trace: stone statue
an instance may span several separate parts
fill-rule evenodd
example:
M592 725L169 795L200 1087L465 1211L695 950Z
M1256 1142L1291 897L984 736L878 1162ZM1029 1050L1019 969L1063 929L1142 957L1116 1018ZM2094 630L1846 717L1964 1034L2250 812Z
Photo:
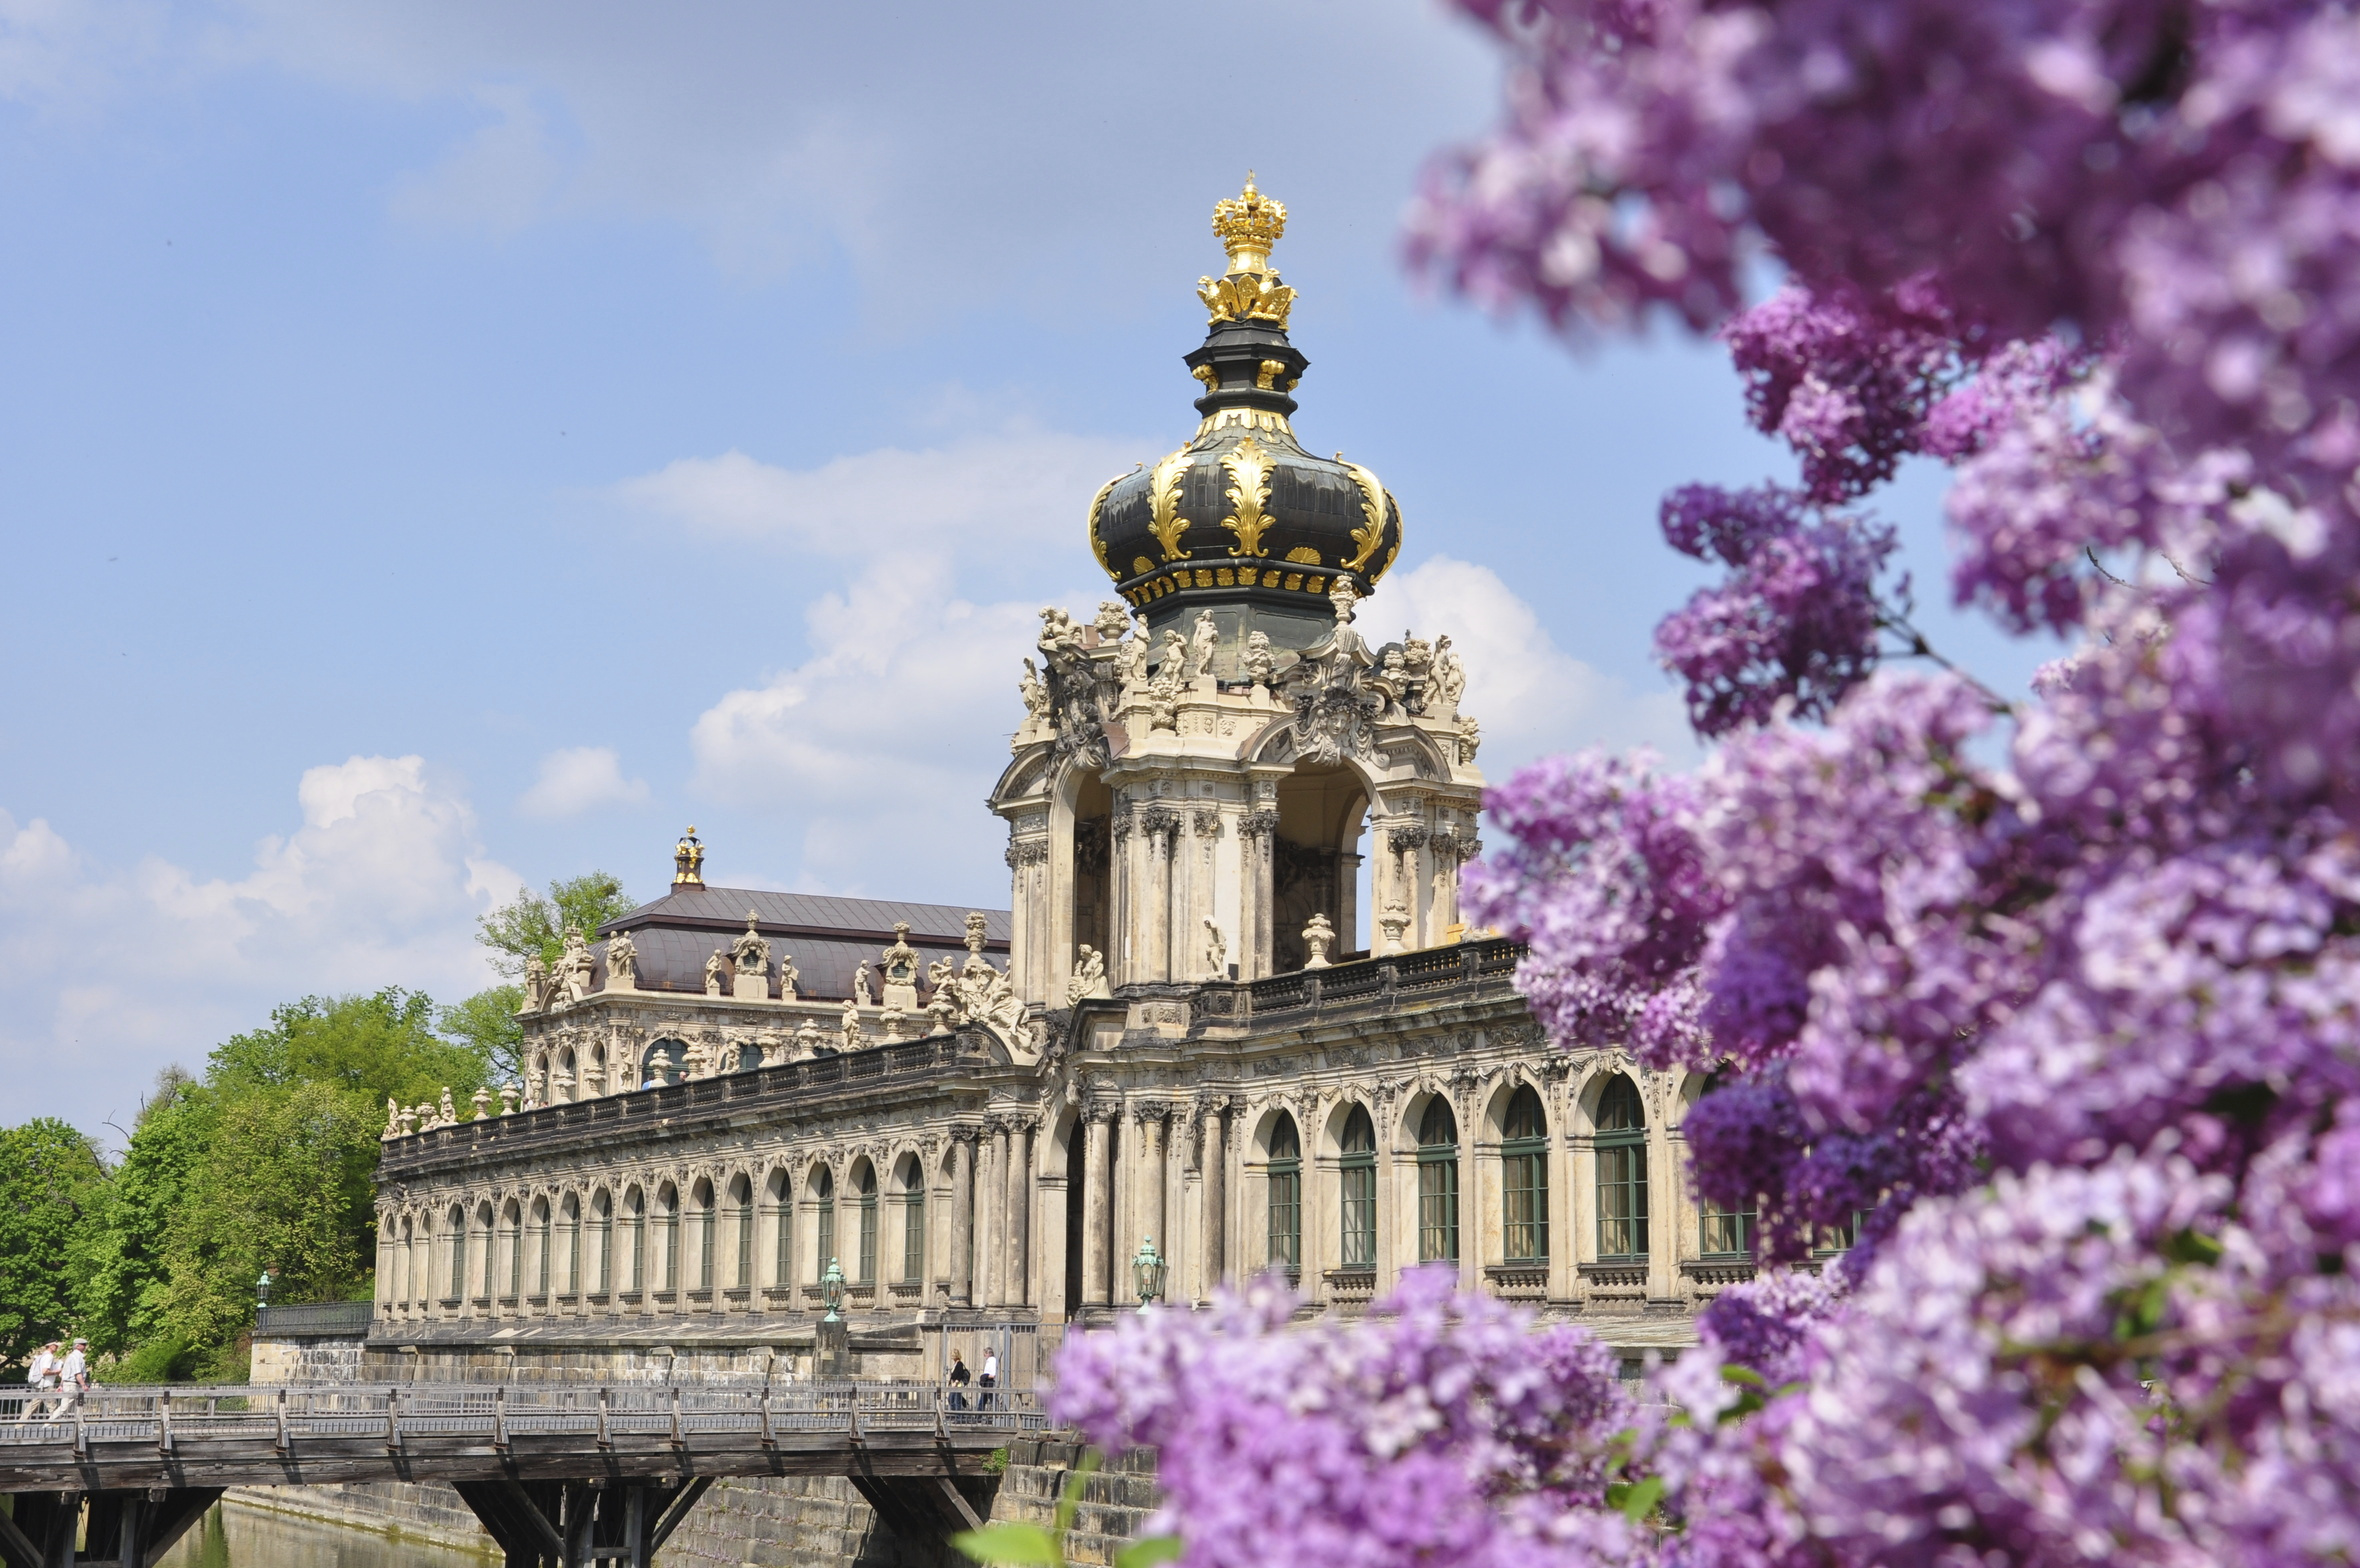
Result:
M381 1138L389 1140L401 1132L401 1107L394 1097L388 1096L388 1120Z
M770 950L768 942L758 933L758 912L749 908L746 918L746 930L733 940L729 948L737 974L767 975Z
M1087 944L1078 946L1078 958L1075 972L1068 982L1067 992L1069 1005L1082 999L1110 996L1105 967L1105 956Z
M717 948L708 958L705 968L705 991L708 996L721 997L725 991L724 979L728 972L729 964L726 950Z
M867 960L863 960L857 965L852 987L852 1000L861 1006L874 1005L874 999L871 988L870 969Z
M791 954L781 953L780 960L779 983L779 996L782 1001L795 999L799 973Z
M718 1071L724 1074L733 1074L742 1070L744 1057L744 1045L742 1041L733 1039L724 1046L720 1058Z
M919 1009L918 984L920 969L920 955L906 940L910 927L907 921L894 924L895 942L881 954L879 962L881 997L885 1005L901 1009L905 1014Z
M1384 706L1379 720L1397 722L1408 716L1404 700L1411 688L1404 651L1397 646L1387 645L1378 672L1370 677L1365 684L1384 698Z
M987 962L982 955L988 940L988 921L981 912L971 911L965 917L963 942L970 955L966 966L969 970Z
M1057 662L1058 654L1076 655L1081 649L1081 630L1062 608L1046 605L1039 613L1044 625L1037 644L1053 668L1061 668Z
M1177 730L1177 705L1181 672L1185 655L1176 633L1167 631L1169 640L1165 657L1149 685L1150 709L1150 729Z
M1314 912L1301 935L1309 954L1304 964L1305 969L1330 967L1329 952L1335 941L1336 934L1333 926L1324 912Z
M527 1011L540 1011L547 1005L550 986L550 972L547 964L537 953L528 957L524 973L525 1007Z
M1200 611L1194 624L1187 675L1191 680L1211 674L1219 636L1214 614L1208 609Z
M1343 574L1336 577L1329 594L1337 625L1349 625L1355 618L1355 607L1360 597L1349 574Z
M1245 676L1256 686L1266 687L1270 685L1273 674L1273 658L1271 645L1267 634L1259 630L1249 631L1243 664Z
M1047 684L1041 679L1033 658L1027 657L1022 661L1024 673L1020 680L1020 696L1023 702L1028 722L1044 721L1049 717L1050 697Z
M1447 634L1439 639L1435 647L1432 679L1434 688L1433 705L1443 715L1453 714L1465 690L1466 674L1462 663Z
M578 1002L590 994L594 961L588 950L585 936L580 928L567 931L555 975L554 1000Z
M628 933L618 931L607 939L605 955L609 972L606 985L607 990L629 991L636 990L636 947Z
M446 1085L442 1090L439 1105L437 1109L437 1126L455 1125L459 1119L450 1088Z
M927 968L927 985L930 996L937 998L941 997L946 987L953 983L954 966L947 958L936 961Z
M1093 623L1102 648L1110 648L1122 640L1130 625L1130 611L1122 602L1109 600L1101 602Z
M1462 715L1458 722L1460 760L1462 765L1470 765L1474 761L1480 741L1480 726L1473 715Z
M880 1019L884 1041L889 1044L904 1039L903 1028L906 1014L901 1007L888 1003L881 1010Z
M815 1054L822 1044L824 1037L820 1028L814 1020L806 1018L794 1033L794 1045L798 1054L807 1058Z
M1226 959L1226 940L1219 926L1212 917L1206 916L1203 921L1206 932L1206 978L1212 980L1224 980L1228 978Z
M1126 688L1141 688L1146 684L1149 655L1149 645L1145 635L1134 635L1124 639L1117 652L1116 663L1121 683Z
M848 999L844 1005L840 1023L842 1049L849 1052L861 1049L864 1042L864 1033L856 1001Z
M702 1079L712 1075L716 1059L716 1052L711 1042L701 1037L690 1042L687 1047L685 1062L685 1076L691 1080Z
M1187 644L1177 628L1167 628L1164 633L1164 640L1158 660L1156 676L1158 681L1169 680L1175 683L1186 677L1189 656Z

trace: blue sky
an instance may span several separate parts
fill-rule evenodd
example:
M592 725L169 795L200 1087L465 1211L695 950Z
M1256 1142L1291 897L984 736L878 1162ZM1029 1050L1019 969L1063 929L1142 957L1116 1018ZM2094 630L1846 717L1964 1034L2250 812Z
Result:
M0 0L0 530L12 567L0 653L0 1061L21 1115L126 1125L147 1082L294 996L404 984L451 1000L487 983L472 920L518 886L601 866L659 893L673 836L694 820L717 882L979 903L1006 901L1000 828L981 808L1018 712L1013 679L1038 605L1098 602L1082 512L1101 479L1174 447L1194 426L1182 354L1202 337L1193 281L1220 261L1206 218L1251 165L1294 215L1276 260L1297 289L1303 438L1381 472L1407 516L1404 557L1366 613L1460 640L1491 771L1572 744L1681 743L1676 703L1647 655L1649 629L1697 580L1653 530L1656 497L1685 479L1756 480L1787 466L1741 423L1736 382L1714 350L1669 333L1588 355L1419 292L1398 263L1398 217L1423 160L1491 119L1501 64L1477 34L1425 2L1045 6L146 3ZM1890 500L1922 584L1939 584L1939 484L1912 474ZM2015 684L2032 655L1933 616L1976 665Z

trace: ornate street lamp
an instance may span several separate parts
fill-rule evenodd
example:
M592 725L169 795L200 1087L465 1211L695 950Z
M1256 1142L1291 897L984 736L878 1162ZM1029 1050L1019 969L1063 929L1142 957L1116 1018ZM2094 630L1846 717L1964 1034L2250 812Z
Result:
M272 1272L266 1269L259 1278L256 1284L257 1297L256 1306L258 1312L267 1309L272 1282Z
M846 1290L846 1278L838 1260L830 1258L821 1280L823 1299L827 1309L823 1322L842 1322L840 1309Z
M1140 1302L1140 1309L1143 1313L1150 1303L1161 1299L1164 1293L1166 1262L1157 1252L1151 1236L1143 1237L1142 1246L1132 1261L1135 1291Z

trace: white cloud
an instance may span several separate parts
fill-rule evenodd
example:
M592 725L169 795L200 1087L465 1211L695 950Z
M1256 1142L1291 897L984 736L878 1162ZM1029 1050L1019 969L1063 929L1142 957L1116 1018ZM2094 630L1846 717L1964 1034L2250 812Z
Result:
M95 863L38 817L23 823L0 809L0 948L11 960L0 972L0 1062L21 1114L60 1114L94 1130L104 1116L124 1125L155 1070L171 1060L195 1067L227 1034L264 1023L272 1006L306 994L372 990L395 983L454 1000L494 980L473 935L474 918L517 892L522 880L484 853L468 801L434 776L421 757L357 757L304 771L295 789L302 825L259 842L251 871L237 878L204 878L156 857L124 870Z
M603 806L644 804L650 797L645 780L624 778L616 751L602 747L574 747L551 752L542 759L537 780L519 799L518 808L528 816L551 818L575 816Z
M1532 608L1491 569L1438 555L1386 577L1358 619L1372 644L1393 638L1397 626L1413 628L1422 636L1450 635L1466 666L1468 683L1462 707L1482 725L1483 746L1478 762L1493 779L1539 755L1597 745L1619 749L1644 744L1682 764L1696 751L1678 694L1668 688L1639 693L1559 649Z
M475 87L471 96L494 117L431 169L409 174L398 183L391 201L395 215L416 222L462 226L479 225L499 234L513 234L551 211L567 172L563 156L553 140L545 114L529 89L512 82Z
M1010 545L1055 544L1078 550L1084 533L1083 502L1109 478L1133 468L1149 452L1150 444L1079 436L1016 425L919 451L888 448L838 458L809 471L778 468L733 450L712 458L685 458L613 488L618 500L712 536L767 540L822 555L893 560L941 553L1005 555Z

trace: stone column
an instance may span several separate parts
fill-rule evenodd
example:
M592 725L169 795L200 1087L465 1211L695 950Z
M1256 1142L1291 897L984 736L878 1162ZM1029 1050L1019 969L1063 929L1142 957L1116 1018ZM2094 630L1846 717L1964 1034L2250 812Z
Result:
M1136 916L1140 901L1140 838L1135 832L1135 811L1119 798L1112 810L1110 828L1108 941L1112 950L1107 956L1109 983L1116 986L1139 978L1141 965Z
M1215 893L1215 863L1222 826L1221 814L1210 806L1199 808L1192 813L1188 910L1181 946L1187 958L1178 978L1193 979L1205 975L1204 950L1207 944L1206 921L1217 917ZM1240 933L1226 929L1221 933L1231 958L1236 959Z
M1092 1104L1085 1109L1087 1140L1084 1167L1084 1226L1082 1306L1106 1306L1111 1304L1111 1123L1116 1109L1110 1104Z
M1140 1222L1143 1237L1152 1237L1160 1254L1170 1260L1172 1243L1168 1199L1168 1107L1157 1102L1142 1106L1138 1116L1142 1131L1143 1175ZM1132 1245L1126 1236L1126 1246Z
M1228 1109L1225 1101L1216 1101L1206 1109L1202 1124L1203 1150L1200 1163L1203 1195L1203 1287L1199 1299L1209 1299L1213 1289L1223 1282L1227 1269L1227 1213Z
M1274 960L1273 909L1274 903L1273 840L1279 813L1269 808L1246 813L1239 821L1242 872L1241 907L1244 926L1237 941L1241 979L1252 980L1271 974Z
M974 1201L979 1305L996 1307L1004 1303L1004 1172L1007 1155L1007 1128L998 1117L986 1118L983 1140L978 1147L978 1169L974 1185Z
M1139 826L1146 839L1146 880L1142 928L1146 959L1139 967L1139 978L1150 981L1168 981L1176 978L1173 966L1172 897L1173 853L1180 815L1169 806L1155 805L1139 812Z
M970 1306L974 1301L972 1265L973 1261L974 1129L962 1127L953 1130L953 1167L950 1258L951 1301L954 1306Z
M1009 1269L1006 1298L1011 1307L1022 1307L1033 1301L1032 1282L1035 1275L1032 1253L1032 1166L1034 1155L1035 1128L1029 1121L1011 1127L1008 1169L1007 1226Z

